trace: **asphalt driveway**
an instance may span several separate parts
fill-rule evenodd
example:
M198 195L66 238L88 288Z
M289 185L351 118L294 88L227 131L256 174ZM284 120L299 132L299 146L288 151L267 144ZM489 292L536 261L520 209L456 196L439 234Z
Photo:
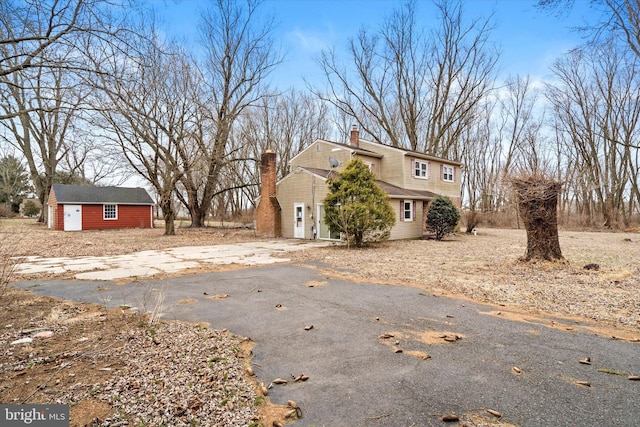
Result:
M455 413L463 419L497 420L486 410L501 412L500 422L523 426L632 426L640 424L640 381L602 371L640 375L640 345L598 336L581 328L581 323L566 324L566 320L547 318L527 322L508 320L498 308L434 295L414 288L355 282L329 276L317 265L278 264L123 285L102 281L41 281L18 284L40 294L113 306L125 304L147 309L160 291L164 296L163 318L209 322L212 328L224 328L255 340L253 366L258 378L267 384L277 377L289 379L288 385L274 385L269 394L273 402L283 404L294 399L302 409L303 417L292 426L440 426L442 414ZM307 375L308 381L293 382L292 376ZM592 365L578 363L587 356Z

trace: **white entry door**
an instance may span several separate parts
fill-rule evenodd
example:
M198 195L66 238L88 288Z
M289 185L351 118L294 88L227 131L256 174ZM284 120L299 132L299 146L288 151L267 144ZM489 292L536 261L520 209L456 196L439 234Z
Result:
M305 235L304 230L305 225L304 216L304 203L294 203L294 238L304 239Z
M78 231L82 230L82 205L64 205L64 231Z

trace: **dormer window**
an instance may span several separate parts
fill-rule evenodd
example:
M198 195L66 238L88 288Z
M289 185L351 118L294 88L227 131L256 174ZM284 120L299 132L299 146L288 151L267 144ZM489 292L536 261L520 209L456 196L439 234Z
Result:
M414 177L424 179L428 179L429 177L429 163L424 161L414 160Z

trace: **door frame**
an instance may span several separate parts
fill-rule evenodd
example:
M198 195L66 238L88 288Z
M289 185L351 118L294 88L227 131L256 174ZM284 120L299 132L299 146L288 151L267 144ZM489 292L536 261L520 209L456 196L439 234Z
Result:
M63 224L63 231L82 231L82 205L73 205L69 204L63 206L64 217Z
M303 239L305 238L305 202L294 202L294 216L293 220L294 234L294 238Z
M53 218L54 214L54 207L50 205L48 205L47 208L47 226L49 229L54 228Z

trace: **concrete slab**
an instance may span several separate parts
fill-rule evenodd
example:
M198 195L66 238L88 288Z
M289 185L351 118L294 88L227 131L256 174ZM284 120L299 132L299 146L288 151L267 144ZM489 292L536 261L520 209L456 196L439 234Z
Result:
M135 277L145 277L157 274L161 272L159 269L148 267L133 267L129 268L113 268L105 270L80 273L75 275L76 278L82 280L100 280L109 281L119 279Z
M73 277L82 280L111 280L132 277L146 277L162 272L168 272L172 273L191 268L196 268L204 264L212 264L227 265L231 264L250 265L264 265L289 261L288 259L273 257L274 252L280 253L290 250L299 250L307 248L328 245L328 242L315 242L291 240L264 242L248 242L231 245L221 245L171 248L163 250L148 250L129 254L99 257L81 257L77 258L63 257L52 258L32 257L25 257L22 263L16 266L16 274L62 274L68 272L80 272Z
M97 265L94 263L88 263L84 264L78 263L72 264L64 264L64 270L72 272L80 272L100 270L104 270L109 268L109 266L103 264Z
M196 262L181 261L179 262L169 262L156 265L154 267L166 273L173 273L181 271L185 269L194 268L200 267L198 266L202 265Z

